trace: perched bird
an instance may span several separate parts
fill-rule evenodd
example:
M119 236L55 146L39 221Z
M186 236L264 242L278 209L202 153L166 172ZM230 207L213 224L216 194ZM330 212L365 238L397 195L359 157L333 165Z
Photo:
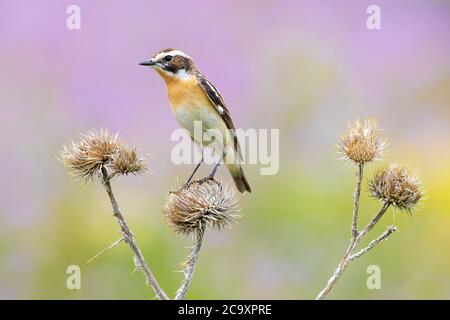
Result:
M213 178L219 165L223 159L240 193L251 192L249 184L245 176L241 165L242 157L234 126L229 112L221 95L215 87L197 68L192 58L180 50L170 48L159 51L149 60L139 64L145 66L150 66L157 71L164 80L166 85L170 104L179 124L189 132L193 140L201 145L207 145L212 141L196 141L197 137L194 136L194 121L201 121L203 134L209 129L219 130L223 137L222 148L222 155L219 161L208 178ZM203 159L195 168L187 183L189 183L203 161Z

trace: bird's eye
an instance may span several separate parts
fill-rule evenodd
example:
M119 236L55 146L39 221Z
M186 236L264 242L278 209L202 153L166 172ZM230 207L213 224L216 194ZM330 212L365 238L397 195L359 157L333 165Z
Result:
M169 55L168 55L164 57L164 59L166 62L170 62L173 58L173 56Z

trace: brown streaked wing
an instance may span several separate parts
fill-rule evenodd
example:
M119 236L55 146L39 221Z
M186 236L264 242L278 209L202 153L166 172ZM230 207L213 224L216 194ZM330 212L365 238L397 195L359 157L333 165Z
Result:
M202 88L214 106L216 111L221 117L224 121L228 129L232 130L233 134L234 144L234 148L239 158L242 160L242 154L241 156L240 146L235 132L235 128L233 123L229 112L221 95L217 89L205 76L200 73L197 74L197 79Z

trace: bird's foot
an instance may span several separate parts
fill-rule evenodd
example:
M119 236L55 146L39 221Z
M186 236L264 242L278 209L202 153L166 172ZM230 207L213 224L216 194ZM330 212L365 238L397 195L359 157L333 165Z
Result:
M211 174L201 179L196 181L197 182L201 184L202 184L208 181L213 181L214 179L214 174Z

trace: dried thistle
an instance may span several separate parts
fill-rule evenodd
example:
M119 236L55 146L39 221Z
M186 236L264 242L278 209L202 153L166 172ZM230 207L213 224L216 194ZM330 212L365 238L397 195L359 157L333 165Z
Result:
M113 155L117 153L120 148L120 144L118 140L118 135L111 135L105 130L98 131L93 131L86 134L80 134L80 140L77 142L73 141L68 145L64 145L61 154L61 158L64 164L72 175L88 182L100 172L102 166L108 165L112 160Z
M369 182L369 190L373 196L379 199L385 203L391 204L403 211L410 212L422 197L424 193L421 188L421 183L418 177L410 174L406 168L398 164L393 164L388 167L386 167L377 171Z
M342 137L339 146L339 150L343 155L343 157L356 163L363 163L372 161L379 158L382 154L386 145L381 136L381 131L376 120L372 118L366 118L363 124L357 119L354 124L349 126L346 133Z
M120 141L117 134L113 135L109 134L107 130L101 130L99 131L92 131L87 134L80 134L80 140L77 142L72 141L69 145L64 145L61 154L61 158L64 164L72 175L87 182L91 181L93 177L99 173L102 167L111 168L114 174L118 174L141 173L145 170L145 166L141 159L138 158L135 148L131 148Z
M362 179L365 163L379 158L386 144L381 138L380 130L375 120L367 118L362 125L357 119L354 125L349 127L348 132L342 137L342 141L339 147L344 157L357 164L356 185L353 200L352 236L348 247L337 267L323 288L316 297L317 300L322 300L328 295L351 262L365 254L380 244L398 230L396 226L389 226L384 232L374 239L365 247L357 251L358 246L361 242L382 218L391 205L396 207L403 211L410 212L416 205L423 195L420 181L416 176L409 174L407 169L397 164L392 165L376 172L368 184L370 193L382 201L382 206L365 227L359 230L358 225L359 204Z
M216 228L219 229L229 226L235 222L239 216L238 214L237 201L234 192L225 189L218 181L212 180L203 181L195 181L177 191L171 192L168 197L168 200L164 208L164 213L167 221L177 233L189 234L194 233L198 235L202 234L207 230Z
M112 208L114 218L116 219L120 229L121 238L92 258L89 262L96 258L100 255L121 243L124 242L128 245L133 254L133 260L136 270L142 271L148 283L152 288L159 300L169 300L168 296L160 286L145 260L132 232L126 222L125 218L120 209L111 185L111 178L115 175L119 174L140 173L144 171L145 167L142 161L138 157L134 147L130 147L120 141L117 134L111 135L105 130L99 131L92 131L87 134L80 134L80 140L76 142L72 141L69 145L64 145L61 154L61 160L68 169L71 174L87 182L91 181L94 176L98 176L109 198Z

